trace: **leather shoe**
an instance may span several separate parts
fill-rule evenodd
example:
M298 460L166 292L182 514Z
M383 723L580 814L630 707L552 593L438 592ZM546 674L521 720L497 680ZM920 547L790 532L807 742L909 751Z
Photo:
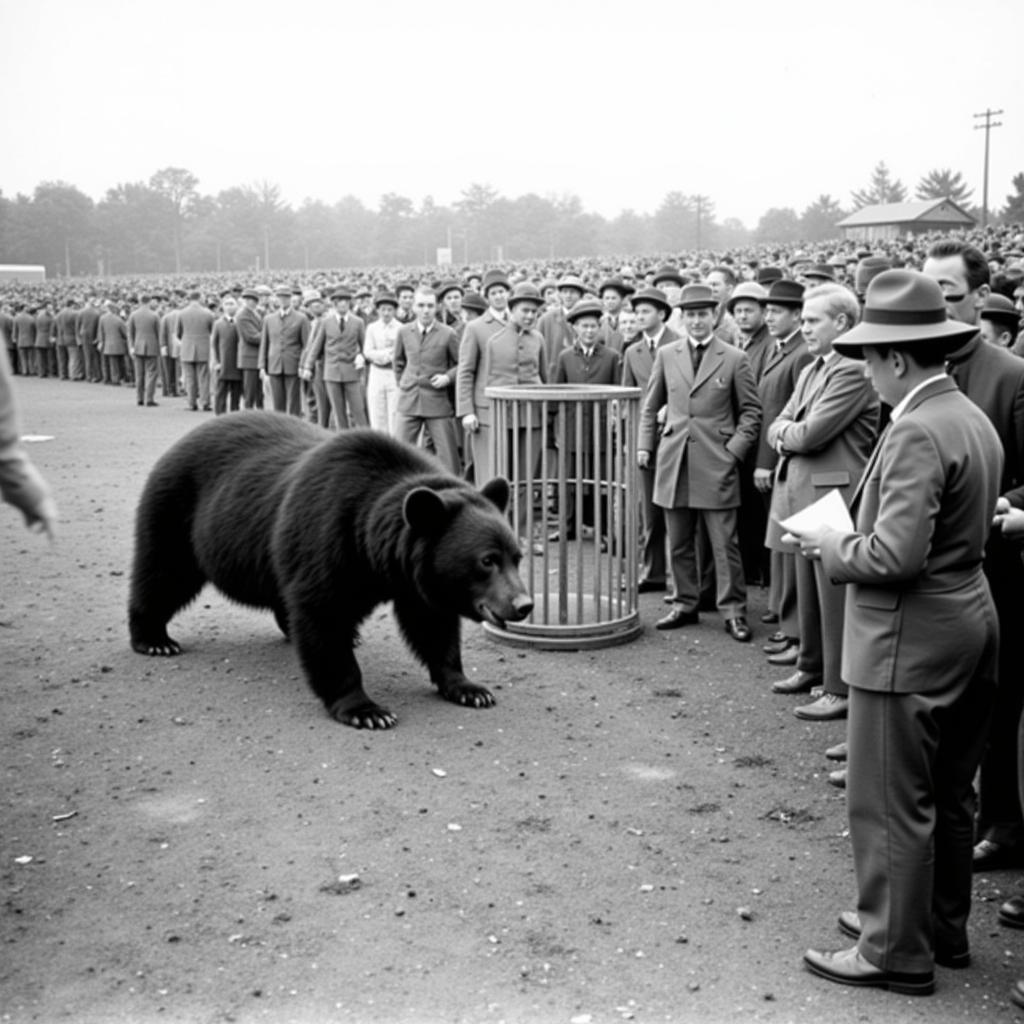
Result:
M840 789L846 789L846 784L847 770L846 767L829 772L827 778L828 783L833 786Z
M767 611L760 616L761 622L767 624L776 624L779 622L779 618L778 614L772 611Z
M770 642L762 646L763 651L769 655L779 654L788 651L790 647L799 646L799 642L796 638L784 637L780 640Z
M1010 1000L1018 1007L1024 1008L1024 981L1017 979L1010 993Z
M786 634L781 630L777 630L766 639L769 644L777 644L786 641L788 638Z
M667 592L663 598L663 602L671 605L676 603L678 599L676 594L673 592Z
M998 909L997 917L1000 924L1017 929L1024 929L1024 896L1015 896L1004 902Z
M968 950L955 953L938 946L935 951L935 962L940 966L951 969L963 969L969 967L971 962L971 956ZM839 930L851 938L859 939L861 935L861 925L859 914L855 911L844 911L839 914L838 923Z
M973 872L1013 868L1024 866L1024 843L1016 842L999 842L991 839L983 838L974 846L972 864Z
M779 652L769 655L767 659L768 663L774 665L796 665L799 653L799 643L792 643Z
M821 680L806 672L798 671L789 677L771 684L771 692L778 694L797 694L808 693L816 686L821 685Z
M697 611L686 611L682 607L677 605L664 617L655 623L655 628L659 630L669 630L683 627L689 625L693 625L699 623L699 615Z
M839 695L831 693L823 693L817 700L807 705L800 706L794 709L795 716L804 720L813 721L821 721L841 719L847 717L848 699Z
M830 981L857 987L874 987L905 995L931 995L934 991L934 976L933 972L909 973L887 971L874 966L861 955L855 946L848 949L835 952L823 952L808 950L804 956L804 963L811 972Z
M666 583L663 581L644 579L639 581L637 587L638 593L659 592L666 590Z
M744 617L737 617L726 620L724 625L725 631L735 640L743 643L751 641L752 633Z
M825 754L827 759L838 761L846 761L848 756L848 746L846 741L826 749Z

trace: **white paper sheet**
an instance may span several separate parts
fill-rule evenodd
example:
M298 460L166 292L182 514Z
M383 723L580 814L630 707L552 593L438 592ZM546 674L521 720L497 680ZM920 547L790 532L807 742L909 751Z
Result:
M791 516L779 521L779 525L790 534L798 534L825 526L843 532L854 532L854 525L843 497L838 489L831 489L823 497ZM788 541L790 537L783 537Z

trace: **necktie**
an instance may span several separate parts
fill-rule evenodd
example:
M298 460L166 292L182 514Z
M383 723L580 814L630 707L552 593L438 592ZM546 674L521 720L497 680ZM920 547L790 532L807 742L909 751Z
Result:
M694 373L696 374L699 370L702 360L704 352L704 346L696 343L691 343L691 356Z

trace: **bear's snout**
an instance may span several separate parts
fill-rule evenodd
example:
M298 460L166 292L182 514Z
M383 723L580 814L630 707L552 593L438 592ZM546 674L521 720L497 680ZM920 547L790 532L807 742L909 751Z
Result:
M517 596L513 602L513 615L509 617L516 622L527 617L532 611L534 607L534 602L529 595L524 593Z

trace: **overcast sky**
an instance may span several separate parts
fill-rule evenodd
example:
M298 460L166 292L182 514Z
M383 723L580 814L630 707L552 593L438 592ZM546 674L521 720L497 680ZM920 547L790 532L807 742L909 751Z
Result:
M930 168L961 170L981 202L984 140L971 115L988 107L1005 110L992 134L990 207L1000 208L1024 164L1024 74L1020 57L1024 10L1021 0L862 0L850 3L651 0L643 4L521 0L515 3L310 0L299 2L68 0L0 1L2 120L6 140L0 186L6 196L30 191L42 180L66 180L99 200L108 188L173 164L193 171L204 194L264 179L279 185L287 202L356 195L373 208L386 191L450 204L472 182L488 183L505 195L577 193L587 208L612 217L624 208L651 212L668 190L707 194L715 201L718 220L736 216L752 227L769 206L804 207L824 192L848 204L850 190L866 185L879 158L911 189Z

